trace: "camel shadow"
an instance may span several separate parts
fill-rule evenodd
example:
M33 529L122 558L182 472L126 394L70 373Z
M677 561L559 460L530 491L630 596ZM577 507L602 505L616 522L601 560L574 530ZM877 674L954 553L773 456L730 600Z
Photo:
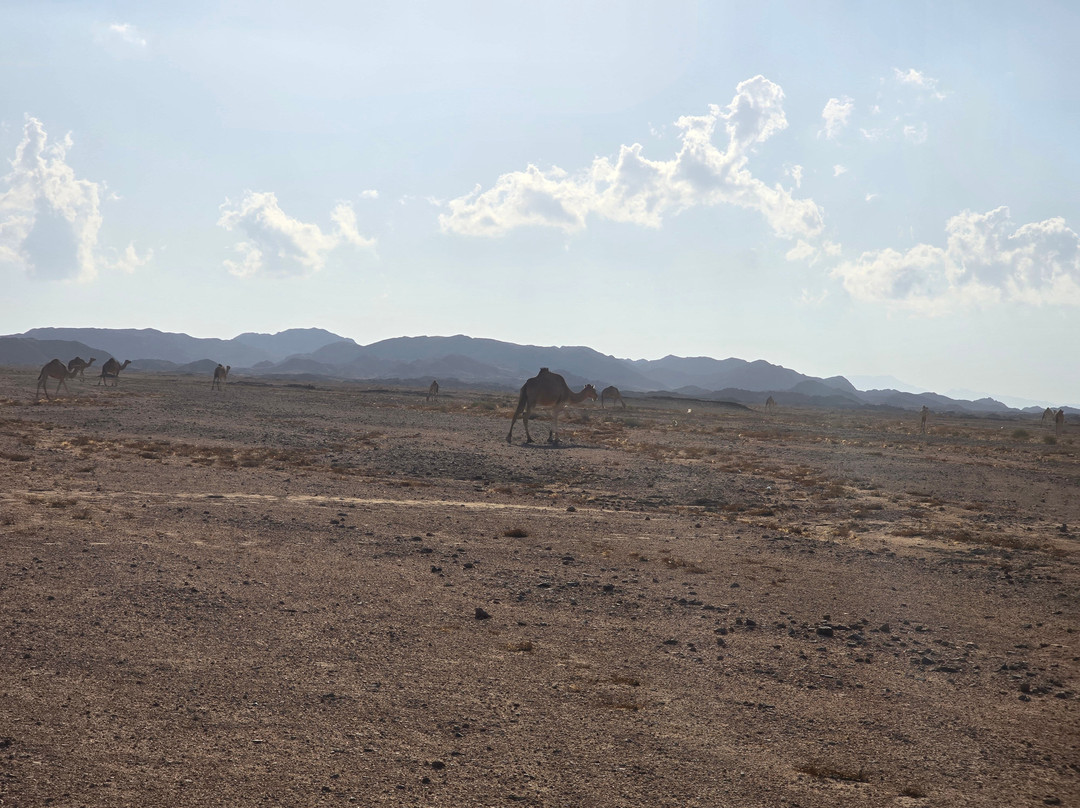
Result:
M602 447L569 441L559 440L552 443L547 441L523 442L516 445L522 448L534 450L552 451L566 449L597 449Z

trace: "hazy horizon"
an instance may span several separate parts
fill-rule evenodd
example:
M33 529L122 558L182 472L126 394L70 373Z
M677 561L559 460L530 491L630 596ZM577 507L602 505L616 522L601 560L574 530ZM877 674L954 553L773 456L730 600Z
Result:
M760 359L818 377L894 377L928 390L986 391L995 398L1080 406L1080 378L1071 355L1080 333L1080 172L1075 129L1080 8L1046 3L1037 13L1008 3L813 4L655 3L510 5L503 3L355 4L316 0L299 7L242 0L158 4L13 1L0 8L0 159L0 332L19 333L60 320L105 328L152 328L204 337L317 326L365 344L408 334L462 334L533 345L584 345L617 357L709 356Z
M838 372L821 377L842 376L859 390L891 389L907 393L930 393L957 400L973 401L984 398L992 398L1016 409L1043 407L1080 409L1080 405L1066 401L1039 400L1010 394L1006 391L980 391L952 388L944 390L936 390L901 380L889 374L867 375ZM427 334L399 335L362 342L353 337L316 326L298 326L281 331L319 329L363 346L391 339L444 338L459 336L482 340L496 338L465 334ZM671 356L683 358L698 358L706 355L685 356L675 355L670 353L647 357L599 351L604 354L624 361L656 360ZM237 338L246 333L261 336L272 336L280 332L240 332L227 337L220 335L198 335L181 331L161 333L174 333L202 339L218 339L226 341ZM719 361L733 357L749 362L763 360L771 364L813 376L799 367L782 365L757 356L708 356ZM557 348L584 347L598 350L587 344L526 343L534 347L553 347ZM85 327L73 326L38 326L34 328L80 329ZM119 327L116 330L144 330ZM97 328L92 325L84 328ZM141 357L148 359L156 357Z

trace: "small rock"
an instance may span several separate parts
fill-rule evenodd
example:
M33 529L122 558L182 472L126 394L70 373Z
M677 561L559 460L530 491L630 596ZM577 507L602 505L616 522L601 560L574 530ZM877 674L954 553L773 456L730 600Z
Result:
M566 510L571 513L576 512L576 507L572 505L569 505Z
M492 616L482 608L478 606L475 610L475 619L480 620L484 620L488 619Z
M823 637L834 637L834 630L831 626L825 625L821 625L816 628L816 634Z

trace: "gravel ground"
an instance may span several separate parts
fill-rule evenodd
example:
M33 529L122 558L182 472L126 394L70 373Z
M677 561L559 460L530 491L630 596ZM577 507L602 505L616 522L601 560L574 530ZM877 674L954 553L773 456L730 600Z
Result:
M203 378L124 373L115 389L69 381L70 394L35 403L32 372L0 368L0 806L450 805L455 806L1027 806L1080 804L1079 598L1080 436L1074 424L1056 437L1036 420L931 415L929 434L920 435L917 412L785 410L769 415L746 407L664 399L628 399L625 411L588 405L560 417L560 444L505 442L515 395L447 390L429 405L422 390L235 380L220 394Z

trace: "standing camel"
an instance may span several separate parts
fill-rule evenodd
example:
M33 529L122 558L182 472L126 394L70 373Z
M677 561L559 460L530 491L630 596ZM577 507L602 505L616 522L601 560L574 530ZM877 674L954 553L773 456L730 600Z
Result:
M1049 424L1055 422L1056 414L1054 410L1048 407L1044 411L1041 418L1041 423L1045 424Z
M439 395L439 385L437 380L433 380L427 392L425 400L429 402L433 400L437 400Z
M605 408L605 400L608 399L613 401L613 407L615 402L618 402L625 409L626 405L619 390L614 386L608 386L600 393L600 400L602 408Z
M765 403L765 408L766 412L773 412L776 406L776 402L770 394Z
M67 369L72 376L77 374L81 382L85 381L84 370L92 365L97 359L92 357L89 361L82 360L81 357L76 357L67 363Z
M131 363L131 360L125 360L122 366L115 358L110 358L103 364L98 384L99 386L104 382L107 387L109 378L113 379L113 386L117 386L119 373Z
M1064 427L1065 419L1065 415L1063 409L1059 409L1054 417L1055 429L1055 434L1060 435Z
M53 359L42 368L37 381L36 395L38 399L37 390L44 389L47 400L51 400L47 388L47 382L49 378L57 379L58 383L55 391L58 395L61 384L70 395L70 391L66 384L66 379L74 377L77 371L69 371L60 359Z
M925 434L927 430L927 425L928 417L930 412L927 406L924 405L921 410L920 425L920 432Z
M225 366L218 364L214 371L212 385L212 391L216 388L223 391L229 370L231 370L231 366Z
M513 429L518 417L521 415L526 434L527 443L533 443L528 428L528 420L535 407L548 407L552 409L553 423L549 433L548 443L557 443L557 424L559 411L569 404L576 404L586 399L597 400L597 392L592 384L586 384L582 391L576 393L571 391L565 380L561 375L550 372L548 368L541 368L538 375L526 381L520 390L519 399L507 438L508 443L512 442Z

